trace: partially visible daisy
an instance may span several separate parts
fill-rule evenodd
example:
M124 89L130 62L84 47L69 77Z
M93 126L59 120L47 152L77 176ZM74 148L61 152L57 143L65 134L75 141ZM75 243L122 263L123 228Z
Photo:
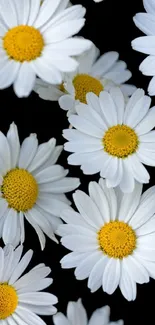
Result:
M71 208L62 213L61 218L68 224L60 225L57 233L62 236L61 243L72 252L66 255L61 261L62 268L75 268L75 276L79 281L88 278L88 286L93 293L101 287L106 293L111 294L119 287L124 297L129 301L135 300L137 291L136 283L140 284L149 282L149 277L155 278L155 186L150 188L142 195L142 185L137 182L134 191L130 194L124 194L118 189L108 189L104 180L100 178L99 183L93 182L89 183L89 196L83 192L78 190L73 196L74 202L79 213L76 212Z
M72 56L78 55L90 48L91 42L87 40L78 38L72 38L83 26L85 22L84 16L85 14L85 8L80 5L73 6L66 8L68 4L69 0L55 0L54 2L50 0L44 0L41 5L41 0L21 0L15 1L9 0L0 0L0 13L1 11L0 22L1 26L0 31L0 89L7 88L13 84L14 90L18 97L25 97L29 95L33 89L37 75L43 80L52 84L62 84L62 74L65 72L72 72L77 68L78 63Z
M51 269L43 264L38 265L22 276L23 273L27 267L31 260L33 252L32 250L29 250L21 259L23 248L24 247L20 246L14 251L12 246L8 245L4 249L0 248L0 323L4 325L16 324L19 325L23 324L28 325L32 324L45 325L44 321L36 315L51 315L55 314L57 310L54 306L58 301L57 297L50 293L40 291L46 288L51 285L53 281L52 278L46 277L51 273Z
M145 36L139 37L132 41L132 46L134 50L150 55L140 64L139 69L144 75L153 77L149 84L148 89L149 95L154 97L155 93L155 41L155 6L153 1L151 0L143 0L144 7L147 12L148 13L139 13L135 15L133 19L135 23L135 24L141 31L147 35L148 36Z
M55 164L62 150L61 146L56 146L56 141L53 137L48 142L38 145L38 140L36 134L32 134L24 140L20 147L18 132L16 125L12 123L6 137L1 131L0 134L0 219L0 234L5 244L10 243L16 245L25 241L24 218L30 223L35 230L39 238L42 250L45 246L45 237L44 233L51 239L57 242L54 233L61 221L59 217L62 210L68 207L70 203L67 199L64 193L70 192L79 186L79 179L75 178L67 177L68 171L58 164Z
M68 129L63 131L63 137L69 141L65 145L65 150L73 153L68 158L68 163L72 165L81 165L82 171L86 174L94 174L100 172L101 177L106 178L107 187L115 187L119 185L123 192L132 192L135 184L135 180L141 183L148 183L150 178L148 173L143 164L155 166L155 131L151 131L155 126L155 107L149 109L151 101L150 97L146 96L142 89L137 89L125 105L123 94L119 88L115 87L108 92L106 91L101 92L98 98L94 93L87 94L87 104L80 103L77 107L77 115L70 115L69 122L76 129Z
M63 313L59 312L53 316L53 319L54 325L104 325L122 325L125 323L121 320L114 322L110 322L110 307L108 306L101 307L94 311L89 321L88 320L87 314L85 309L80 298L77 300L79 301L75 302L70 301L68 304L67 309L67 318Z
M116 52L108 52L103 55L99 57L100 52L98 48L94 44L89 51L82 55L77 58L79 66L75 73L65 74L62 84L57 86L51 86L48 84L37 80L34 91L35 90L42 99L51 100L58 100L61 108L68 111L68 116L76 111L76 106L79 102L86 103L86 96L88 92L92 92L98 96L103 89L108 90L115 85L119 86L123 92L125 96L129 96L135 91L136 87L128 84L124 84L131 76L131 72L127 69L126 62L118 60L119 54Z

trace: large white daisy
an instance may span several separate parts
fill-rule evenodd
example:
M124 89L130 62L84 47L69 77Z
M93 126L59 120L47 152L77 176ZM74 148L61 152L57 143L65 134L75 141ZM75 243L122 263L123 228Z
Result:
M36 315L52 315L56 313L57 309L53 305L57 303L58 301L57 297L50 293L40 291L50 286L53 281L52 278L46 277L51 273L51 269L43 264L38 265L22 276L23 271L24 272L31 260L33 252L32 250L29 250L21 259L23 248L24 247L20 246L14 251L12 246L8 245L4 249L0 248L0 323L4 325L10 325L14 324L21 325L21 324L30 325L34 324L37 325L45 325L45 322L39 317Z
M40 0L0 0L0 64L0 89L6 88L13 84L14 90L18 97L28 96L33 89L37 75L43 80L52 84L61 84L62 80L62 73L74 71L78 64L76 60L71 57L74 55L79 55L90 47L91 42L84 39L76 38L71 37L75 34L83 27L85 20L83 17L85 14L85 9L81 5L73 6L66 8L69 0L44 0L40 6Z
M144 7L147 12L148 13L139 13L134 16L134 21L136 25L141 31L147 35L148 36L145 36L139 37L132 41L132 46L134 50L144 53L149 55L141 64L139 67L140 70L144 75L153 77L149 84L148 89L150 96L154 96L155 94L155 41L155 4L153 0L143 0Z
M69 116L69 122L76 129L68 129L63 131L64 137L69 141L65 145L65 150L73 153L68 158L68 163L72 165L81 165L82 171L86 174L94 174L100 172L101 177L106 178L107 186L112 187L120 186L121 190L125 192L132 192L134 188L135 180L141 183L148 183L150 178L148 173L143 164L155 166L155 131L150 131L155 125L155 107L149 109L151 100L149 96L145 96L143 89L138 89L125 105L123 94L118 87L110 89L110 93L106 91L101 92L98 98L95 94L91 93L87 94L87 104L79 104L76 109L78 114Z
M0 237L2 237L5 244L11 243L16 246L19 242L23 243L25 239L24 222L24 216L35 230L39 238L42 250L45 245L45 238L44 233L53 240L57 241L53 233L61 222L60 218L60 213L63 209L67 208L70 204L64 193L68 192L79 186L79 180L75 178L65 177L69 172L59 165L55 164L62 150L61 146L56 146L56 141L53 137L48 142L38 145L36 134L32 134L24 140L21 146L20 145L16 124L12 123L6 137L1 131L0 134L0 218Z
M61 261L62 268L75 268L75 276L79 281L88 278L88 286L93 293L101 287L106 293L111 294L119 287L122 293L127 300L135 300L136 296L136 283L142 284L148 282L150 277L155 278L155 187L151 187L141 196L142 185L137 182L134 191L130 194L124 194L118 189L108 189L104 180L100 179L99 184L93 181L89 185L89 196L79 190L73 195L74 201L79 213L70 208L62 213L61 218L68 224L60 225L58 229L58 234L62 236L61 243L72 252L66 255Z
M99 57L100 52L98 48L93 44L90 50L85 53L77 58L79 64L78 68L75 73L65 74L61 86L53 86L41 81L38 78L34 89L39 95L42 99L55 101L58 100L61 108L68 111L68 116L76 111L76 106L79 102L86 103L86 94L89 92L93 92L98 96L103 89L108 90L115 85L119 86L123 92L125 96L129 96L135 91L136 87L128 84L124 84L131 76L131 72L127 70L127 66L125 62L118 60L119 54L116 52L108 52Z
M89 322L88 319L87 314L80 298L77 302L72 302L71 300L68 304L67 309L67 318L64 314L60 312L53 316L53 319L54 325L104 325L122 325L125 323L121 320L114 322L110 322L110 307L106 306L99 308L93 312L91 316Z

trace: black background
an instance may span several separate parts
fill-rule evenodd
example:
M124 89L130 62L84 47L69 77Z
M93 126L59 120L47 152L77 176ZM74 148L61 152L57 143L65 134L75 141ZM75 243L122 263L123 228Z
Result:
M154 303L155 281L151 280L148 284L137 286L137 299L133 302L127 302L118 289L112 296L106 294L100 289L92 295L87 287L87 280L83 281L77 281L74 276L74 269L68 270L62 270L59 261L67 252L65 248L47 239L45 250L41 253L39 242L37 236L32 228L26 224L26 232L25 251L31 248L35 251L30 267L41 262L45 263L51 267L54 281L51 287L46 290L58 296L59 302L57 306L58 310L65 313L68 301L72 300L74 301L81 297L89 315L97 308L108 304L111 308L111 319L114 321L120 319L124 319L126 325L137 324L150 324L154 319ZM145 56L132 50L131 45L131 41L142 34L134 25L132 18L138 12L144 12L142 0L106 0L98 4L90 0L80 1L73 0L72 4L82 3L87 9L86 20L86 24L80 34L91 40L98 46L102 53L112 50L120 52L120 59L126 61L129 69L133 72L133 76L130 82L141 88L147 89L149 78L144 76L139 72L138 67L142 60ZM10 124L13 120L18 126L21 141L31 133L37 133L40 143L48 140L52 137L56 137L58 145L63 144L62 130L68 127L66 115L64 111L60 109L57 103L40 100L34 92L28 99L17 99L11 88L0 92L0 107L1 111L0 120L0 130L6 134ZM98 180L99 174L91 177L84 176L78 167L69 166L71 176L80 178L81 182L80 189L87 191L89 181L94 180ZM60 164L67 168L67 153L63 152L59 160ZM151 176L151 180L149 185L143 187L145 189L154 184L154 172L153 168L148 168ZM46 324L52 324L52 317L45 317ZM152 107L154 103L152 98ZM69 195L70 200L72 195Z

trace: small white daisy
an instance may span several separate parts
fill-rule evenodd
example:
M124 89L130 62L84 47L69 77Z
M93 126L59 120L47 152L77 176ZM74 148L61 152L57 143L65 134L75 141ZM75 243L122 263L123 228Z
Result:
M63 313L59 312L53 316L53 319L54 325L104 325L122 325L125 323L121 320L114 322L110 322L110 307L108 306L101 307L94 311L88 322L88 319L87 314L80 298L77 302L72 302L71 300L68 304L67 309L67 318Z
M100 52L98 48L94 44L89 51L77 58L78 63L79 61L79 66L75 73L65 74L64 79L62 84L58 86L52 86L46 83L37 80L37 82L34 89L39 95L42 99L55 101L59 100L59 104L61 108L68 111L68 116L76 111L76 106L79 102L86 103L86 94L89 92L93 92L98 96L103 89L108 90L115 85L119 86L123 92L125 96L129 96L135 91L136 87L128 84L124 84L131 76L131 72L127 69L126 62L118 60L119 54L116 52L108 52L103 55L99 57Z
M88 286L93 293L101 287L106 293L111 294L115 291L118 286L126 299L130 301L136 299L136 283L140 284L149 282L149 277L155 278L155 186L150 188L141 196L142 185L137 182L134 191L130 194L124 194L118 189L108 189L104 180L100 179L99 184L92 182L89 185L89 196L83 192L78 190L73 196L74 201L79 213L75 212L72 208L62 212L61 217L67 224L60 225L58 229L58 234L62 236L61 243L72 252L66 255L61 261L62 268L75 268L75 276L79 281L88 278Z
M80 103L77 107L77 115L70 115L69 122L76 129L67 129L63 131L63 137L70 141L65 144L65 150L73 153L68 158L68 163L72 165L81 165L82 171L86 174L94 174L100 172L101 177L106 178L107 187L115 187L119 185L123 192L132 192L134 188L135 180L141 183L148 183L150 178L148 173L143 164L155 166L155 131L150 131L155 125L155 107L149 109L151 101L150 97L145 96L143 89L137 89L125 105L123 94L119 88L115 87L108 92L106 91L101 92L98 98L95 94L91 93L87 94L87 104Z
M0 323L4 325L10 325L14 324L19 325L23 324L28 325L32 324L39 325L45 325L45 322L39 317L36 315L51 315L55 314L57 310L54 306L58 301L57 297L50 293L40 291L46 288L51 285L53 281L52 278L45 278L51 273L51 269L43 264L38 265L22 276L23 273L27 267L31 260L33 254L33 250L29 250L21 259L23 248L24 247L20 246L14 251L12 246L8 245L4 249L0 248Z
M9 244L17 245L24 242L25 238L24 223L24 216L35 230L39 238L42 250L45 246L45 238L44 233L50 238L57 242L54 233L59 224L61 224L60 213L63 209L67 208L70 204L64 193L71 191L79 186L79 181L77 178L65 177L69 172L59 165L55 164L62 150L61 146L56 146L56 141L53 137L48 142L38 145L36 134L32 134L24 140L21 146L19 141L18 132L16 125L12 123L6 137L1 131L0 134L0 219L0 237L2 237L5 244Z
M54 2L50 0L44 0L40 6L40 0L0 0L0 10L1 14L0 19L0 89L7 88L13 84L14 90L18 97L25 97L29 95L33 89L37 75L43 80L52 84L61 84L62 80L62 73L74 71L77 67L78 63L72 56L81 54L91 46L91 42L84 39L76 38L71 38L74 34L78 33L85 23L84 14L85 16L85 8L80 5L74 6L67 8L68 0L55 0Z
M135 24L141 31L147 35L148 36L145 36L139 37L132 41L132 46L134 50L150 55L140 64L139 69L144 75L153 77L149 84L148 89L149 95L154 97L155 93L155 41L155 5L153 0L143 0L144 7L147 12L148 13L139 13L135 15L133 19L135 23Z

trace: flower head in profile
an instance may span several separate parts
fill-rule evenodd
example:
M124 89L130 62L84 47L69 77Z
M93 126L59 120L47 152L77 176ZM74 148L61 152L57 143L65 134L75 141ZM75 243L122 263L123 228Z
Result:
M87 98L87 104L80 103L76 109L78 115L72 115L68 118L70 123L75 129L68 129L63 131L63 135L68 141L65 145L65 150L73 153L67 158L70 165L81 165L82 171L86 174L94 174L100 172L101 177L105 178L108 187L115 187L119 185L123 192L132 192L135 184L135 180L141 183L148 183L150 178L149 174L143 164L155 166L155 131L151 131L155 125L155 107L149 109L151 101L150 97L145 96L143 89L136 90L126 104L123 95L119 87L112 87L110 92L102 91L98 97L92 93L88 93Z
M153 77L152 78L148 87L148 91L150 96L154 96L155 94L155 41L155 6L154 1L150 0L143 0L144 8L145 6L146 13L139 13L135 15L133 19L135 24L146 36L139 37L133 40L132 42L132 46L134 50L141 52L148 55L148 57L144 59L144 61L140 64L139 69L144 75Z
M60 312L53 316L53 319L54 325L82 325L122 325L125 323L121 320L114 322L110 322L110 307L106 306L96 309L92 314L89 321L88 320L87 314L85 309L80 298L79 298L77 302L70 301L68 304L67 309L67 316Z
M79 180L75 178L65 177L69 172L59 165L55 164L62 150L62 146L56 146L56 141L53 137L48 142L38 145L38 140L36 134L31 134L20 144L16 125L12 123L6 137L1 131L0 134L0 185L0 234L5 244L9 243L16 245L25 241L24 217L35 230L39 238L42 250L45 246L45 237L44 233L51 239L57 242L54 233L56 229L61 222L60 218L60 212L69 206L70 202L66 198L65 194L79 186Z
M55 314L57 310L54 306L58 301L57 297L50 293L44 292L40 292L52 284L53 281L52 278L46 277L51 273L51 269L43 264L40 264L36 266L27 273L22 276L23 272L25 271L31 260L33 252L34 251L30 250L22 257L23 246L19 246L15 251L12 246L8 245L3 248L5 249L0 248L0 323L6 325L11 324L15 324L19 325L23 324L27 325L32 324L45 325L44 321L36 315L51 315Z
M73 72L77 67L78 63L72 56L81 54L91 46L91 42L84 39L72 38L83 26L85 22L84 16L86 10L80 5L72 6L68 9L67 6L69 1L65 0L44 0L41 4L41 0L6 0L0 1L0 10L1 14L0 21L1 26L0 33L1 46L0 49L0 89L6 88L13 84L14 91L18 97L25 97L29 95L33 89L37 75L43 80L52 84L61 84L62 80L62 74L65 72Z
M125 61L118 60L119 54L113 51L105 53L99 57L100 52L98 48L94 44L89 51L87 51L82 55L76 58L79 64L77 69L74 73L66 74L65 73L63 82L61 86L50 85L38 79L35 86L35 90L39 95L42 99L51 100L59 100L59 104L61 108L68 111L68 115L76 112L76 106L79 102L86 103L86 96L88 92L92 92L98 96L103 89L108 90L115 85L119 86L123 92L125 96L129 96L133 93L136 88L135 86L123 83L129 80L131 76L131 72L127 68Z
M149 282L149 277L155 278L155 256L154 252L155 240L155 185L142 194L142 185L137 182L134 191L129 194L124 194L118 189L108 189L104 180L100 178L99 183L93 182L89 183L89 196L80 190L76 191L73 197L78 213L71 208L62 213L61 217L67 224L60 225L58 229L58 234L62 236L61 243L72 252L66 255L61 261L62 268L75 268L75 276L79 281L88 278L88 286L93 293L102 286L104 292L111 294L119 287L124 297L129 301L135 300L137 292L136 283L140 284Z

